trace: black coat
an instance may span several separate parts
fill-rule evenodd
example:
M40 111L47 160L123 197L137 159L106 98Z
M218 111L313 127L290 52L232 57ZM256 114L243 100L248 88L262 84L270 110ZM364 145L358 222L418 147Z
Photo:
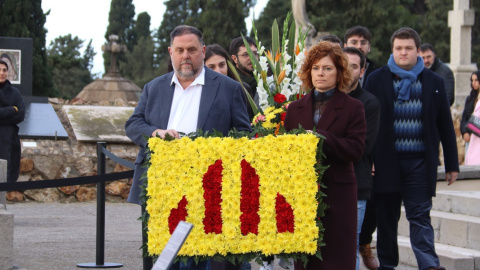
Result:
M357 200L369 200L372 187L372 183L373 179L372 174L372 170L373 160L371 154L378 132L380 119L380 104L377 98L374 95L364 90L359 83L356 89L349 93L350 96L362 102L365 112L365 116L367 131L365 138L365 149L360 161L354 163L354 168L357 181Z
M450 108L445 90L443 79L433 72L425 68L418 76L422 83L422 95L421 99L422 103L423 137L425 144L425 158L427 170L427 175L430 186L430 193L433 197L435 194L437 178L437 169L439 153L439 142L441 142L443 147L445 167L445 172L459 171L458 157L456 139ZM395 136L393 122L394 97L393 80L393 75L387 65L371 73L368 79L365 88L377 97L381 105L380 118L380 126L376 141L372 153L374 160L375 167L374 192L386 193L393 192L400 192L402 186L398 158L395 147Z
M476 101L478 95L478 91L472 90L470 94L466 99L464 109L462 116L460 127L460 132L461 130L462 135L466 133L471 133L470 131L466 130L466 126L470 117L472 114L474 110L475 106L475 99Z
M18 134L18 128L17 124L23 121L25 116L25 107L23 99L18 89L11 86L11 83L7 80L3 88L0 88L0 159L7 160L8 167L7 172L7 182L13 182L18 179L19 173L21 150L20 142ZM16 112L13 106L18 107L18 112Z

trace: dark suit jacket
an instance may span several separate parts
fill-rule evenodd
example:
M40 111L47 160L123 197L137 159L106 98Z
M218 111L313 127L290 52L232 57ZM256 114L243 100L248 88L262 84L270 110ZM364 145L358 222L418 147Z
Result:
M430 187L431 195L434 196L436 187L439 150L439 142L441 141L443 147L445 167L446 172L455 171L459 171L456 138L451 115L450 108L445 90L443 79L431 71L425 68L419 76L422 83L422 114L425 148L425 156L428 178L430 182ZM398 157L395 148L395 137L393 123L394 95L393 82L393 76L387 65L371 73L365 88L377 97L381 104L380 121L380 126L376 142L373 151L373 155L375 167L374 191L384 193L401 191L401 181L398 164Z
M127 136L136 144L141 146L135 163L136 165L132 187L127 202L141 204L139 196L141 191L140 185L143 183L140 178L145 169L141 165L146 155L145 152L147 146L147 142L143 136L150 137L154 130L159 129L167 129L170 112L175 86L172 82L173 72L160 76L145 85L144 89L139 102L132 115L127 121L125 127ZM244 93L239 83L223 75L213 71L205 67L205 83L202 89L198 119L197 128L206 131L213 131L214 129L221 132L225 135L234 127L238 130L250 131L251 127L246 108L246 102Z
M322 220L325 230L324 240L327 246L321 248L323 261L310 257L307 269L354 269L356 262L357 198L357 188L353 162L361 159L363 153L366 130L365 115L362 103L344 93L336 91L325 107L315 131L326 137L323 148L326 157L325 164L330 166L323 175L322 182L326 185L324 202L329 206ZM306 130L312 130L314 126L313 119L313 89L305 97L289 104L284 124L287 131L298 128L300 124Z

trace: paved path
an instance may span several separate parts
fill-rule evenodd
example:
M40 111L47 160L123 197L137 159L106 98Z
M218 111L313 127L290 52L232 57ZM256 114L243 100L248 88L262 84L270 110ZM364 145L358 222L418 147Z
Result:
M7 204L7 211L14 213L14 261L15 269L30 270L61 270L80 269L76 265L80 263L96 263L96 202L82 203L42 203L26 202L24 203ZM142 270L141 244L141 223L137 219L140 215L140 207L129 203L106 203L105 262L122 263L123 267L117 269ZM437 190L480 190L480 181L468 181L462 180L449 187L445 182L439 182ZM252 262L252 270L258 270L258 265ZM275 270L282 270L276 263Z

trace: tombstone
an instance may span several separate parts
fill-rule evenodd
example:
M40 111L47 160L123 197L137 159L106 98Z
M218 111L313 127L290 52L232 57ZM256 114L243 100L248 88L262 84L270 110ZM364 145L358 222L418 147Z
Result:
M9 74L7 78L12 84L14 86L19 89L22 96L32 96L32 86L33 72L32 74L33 67L32 63L33 53L33 40L29 38L0 37L0 58L9 64Z
M25 114L25 120L18 124L19 128L19 137L22 139L51 139L55 140L59 139L64 140L68 139L68 135L66 131L54 110L51 104L45 103L28 103L26 99L25 105L26 109Z
M463 107L466 98L469 94L471 89L471 82L470 84L471 73L477 70L476 64L471 64L471 29L474 24L475 13L473 9L470 9L470 0L454 0L453 6L453 10L449 11L448 16L448 25L451 29L450 52L450 67L454 74L455 78L455 90L456 94L455 99L455 103Z
M67 115L76 137L77 141L90 142L96 142L101 141L105 142L128 143L132 143L130 139L126 136L125 127L124 129L125 123L132 114L134 109L133 107L103 106L75 106L65 105L63 108Z
M83 89L76 97L86 101L97 102L106 101L113 102L118 99L122 100L126 103L130 101L138 102L142 91L142 89L126 78L121 77L117 67L117 54L124 52L127 50L125 45L121 45L117 43L118 39L116 35L109 36L110 44L103 45L102 50L111 53L110 61L111 60L109 69L106 75L102 78L98 79L84 87Z
M6 211L5 202L6 204L6 192L0 192L0 269L13 269L13 247L14 225L14 215ZM0 160L0 183L6 182L7 168L7 160Z

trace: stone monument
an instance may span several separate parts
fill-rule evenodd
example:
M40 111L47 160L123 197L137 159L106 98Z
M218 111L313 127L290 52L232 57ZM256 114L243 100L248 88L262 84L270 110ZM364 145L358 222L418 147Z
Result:
M455 103L458 105L463 106L466 98L469 94L471 89L470 80L471 73L477 70L476 64L471 64L471 29L474 24L475 13L473 9L470 9L470 0L454 0L453 6L453 10L449 11L448 16L448 25L451 29L450 50L450 65L455 77Z
M126 103L130 101L134 101L138 102L142 91L142 89L129 80L121 76L117 67L117 56L119 53L126 52L127 49L125 45L121 45L117 43L118 39L116 35L109 36L110 44L106 44L101 47L103 51L111 53L111 58L109 70L103 78L98 79L84 87L83 90L75 97L87 101L95 102L97 103L103 101L115 102L117 99L121 99Z
M14 215L6 211L6 192L0 192L0 269L13 269L13 247L14 225ZM7 160L0 160L0 183L6 182L7 168Z
M308 48L313 45L314 40L314 36L317 32L314 26L310 22L306 11L306 7L305 0L291 0L292 9L294 18L296 25L296 33L295 38L298 39L298 32L300 28L304 32L308 30L308 33L305 42L305 47Z

